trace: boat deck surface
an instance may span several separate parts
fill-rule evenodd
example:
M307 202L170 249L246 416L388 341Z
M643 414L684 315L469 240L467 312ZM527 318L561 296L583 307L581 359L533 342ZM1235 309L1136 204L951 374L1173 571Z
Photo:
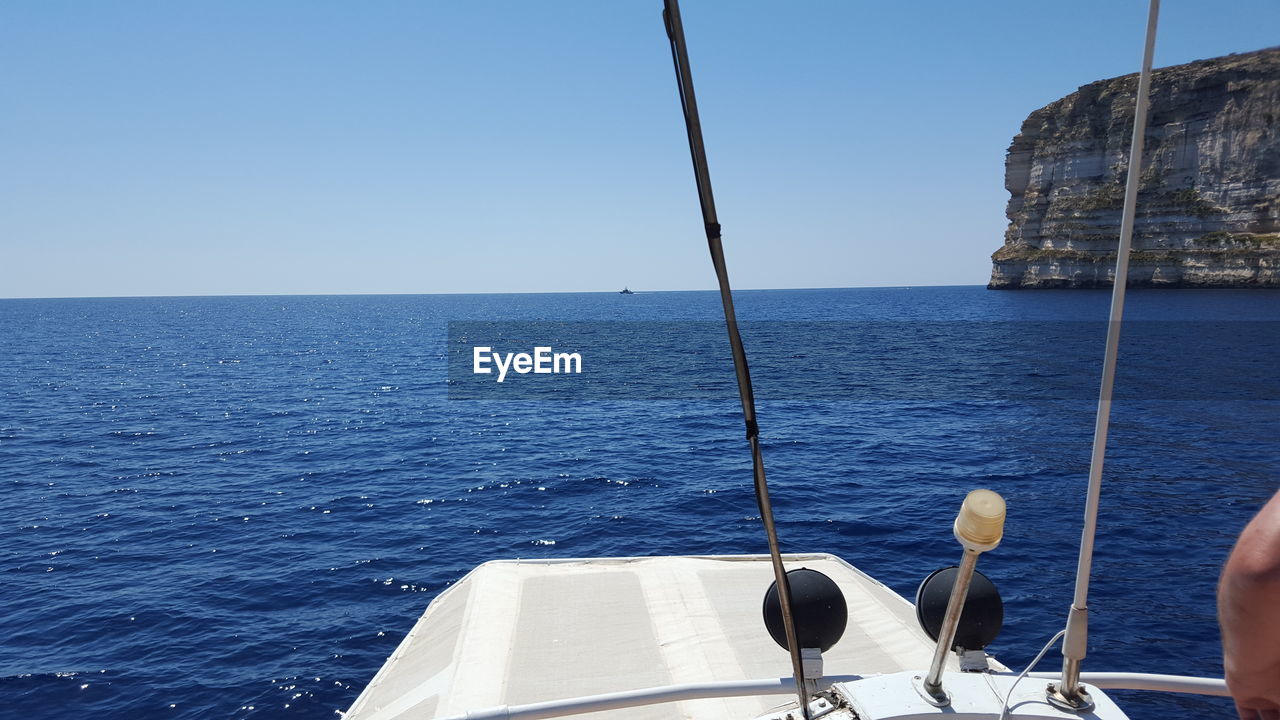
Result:
M426 719L453 716L480 709L675 684L785 677L791 676L790 656L772 641L761 618L762 599L774 577L767 556L648 557L562 560L502 560L481 565L436 598L344 717L348 720ZM848 603L849 622L841 641L824 655L826 675L888 673L929 667L934 645L917 626L912 605L896 593L833 555L784 555L787 570L808 566L836 580ZM752 718L787 701L787 696L695 700L580 716L635 720L685 718Z

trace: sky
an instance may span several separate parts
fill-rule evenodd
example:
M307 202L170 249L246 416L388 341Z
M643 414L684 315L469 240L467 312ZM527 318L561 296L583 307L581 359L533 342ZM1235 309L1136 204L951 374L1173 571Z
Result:
M701 223L659 0L275 1L127 1L7 0L0 4L0 297L601 291L711 289L715 284ZM985 284L1006 226L1003 166L1006 149L1028 113L1095 80L1139 70L1147 2L915 2L684 0L682 10L730 273L735 289ZM1154 62L1164 66L1280 44L1280 1L1164 2Z

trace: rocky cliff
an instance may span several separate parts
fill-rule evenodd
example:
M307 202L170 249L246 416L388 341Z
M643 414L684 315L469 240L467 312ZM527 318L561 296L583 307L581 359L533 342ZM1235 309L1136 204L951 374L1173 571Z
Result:
M1280 287L1280 51L1280 47L1155 70L1153 74L1151 100L1128 281L1131 286L1196 287ZM1007 152L1005 184L1011 195L1006 212L1010 222L1003 247L994 253L990 288L1086 288L1112 285L1132 127L1137 74L1087 84L1064 98L1030 114Z

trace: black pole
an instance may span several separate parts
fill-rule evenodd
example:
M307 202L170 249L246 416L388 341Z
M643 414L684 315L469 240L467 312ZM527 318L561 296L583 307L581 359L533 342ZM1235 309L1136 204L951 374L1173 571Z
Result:
M717 218L681 19L677 0L665 0L664 19L671 47L707 240L718 283L735 369L748 441L752 457L755 494L766 533L776 582L778 587L782 616L801 712L805 720L809 718L806 681L793 617L790 587L782 560L768 490L760 444L753 391L745 352L737 324L721 239L721 229Z

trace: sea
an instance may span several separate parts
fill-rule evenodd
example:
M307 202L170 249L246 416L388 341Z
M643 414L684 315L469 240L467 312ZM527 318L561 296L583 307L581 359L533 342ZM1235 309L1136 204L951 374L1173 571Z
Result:
M184 297L0 300L0 715L33 718L338 718L435 596L478 564L494 559L766 552L719 297L714 291L546 294ZM990 487L1009 503L1004 541L978 563L1004 598L1004 628L987 651L1015 670L1024 667L1065 622L1074 582L1110 297L1107 291L989 291L979 286L739 291L734 295L755 386L764 456L783 550L835 553L911 599L923 577L961 557L950 523L969 489ZM1090 595L1090 648L1083 669L1222 676L1214 583L1239 530L1280 485L1280 292L1257 290L1131 290L1121 340ZM475 346L516 354L544 346L581 356L580 373L475 373ZM1115 691L1132 719L1234 717L1229 700ZM1056 670L1062 659L1055 648L1037 669Z

